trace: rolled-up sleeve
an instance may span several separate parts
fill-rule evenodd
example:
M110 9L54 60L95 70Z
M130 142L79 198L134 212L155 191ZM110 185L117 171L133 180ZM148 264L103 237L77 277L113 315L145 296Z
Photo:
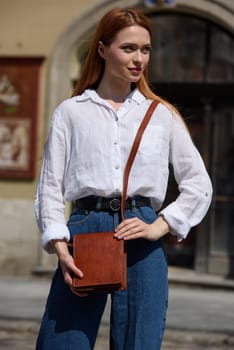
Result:
M41 240L43 248L49 253L55 253L49 242L53 239L64 239L68 241L70 237L69 231L66 225L65 216L64 214L65 206L63 195L64 191L64 185L63 187L65 170L66 150L66 129L59 108L54 113L51 126L44 153L34 204L35 214L38 226L41 232Z
M192 227L200 223L206 214L210 205L212 198L212 186L210 178L207 172L203 161L197 149L194 145L187 129L180 117L177 115L173 115L172 120L170 151L170 163L172 164L175 178L178 185L179 194L176 200L163 209L160 213L169 224L171 234L176 235L179 241L185 238Z

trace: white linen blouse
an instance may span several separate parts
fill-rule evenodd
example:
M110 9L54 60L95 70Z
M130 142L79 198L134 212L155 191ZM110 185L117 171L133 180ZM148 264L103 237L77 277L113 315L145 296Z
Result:
M113 197L121 195L124 168L137 130L152 100L146 99L137 88L127 97L117 112L105 101L99 97L95 90L87 89L83 94L63 101L56 109L53 116L44 154L35 200L35 211L37 223L42 234L42 247L50 253L54 252L49 242L53 239L64 239L69 241L70 237L64 213L65 201L71 202L80 198L91 195L106 197ZM161 102L154 112L150 122L145 131L130 174L127 196L141 195L149 197L153 208L162 215L169 224L171 234L176 235L179 241L185 238L192 226L197 225L205 215L209 207L212 196L212 185L200 155L180 117ZM175 178L178 184L179 194L174 201L161 210L166 193L169 171L169 163L172 164Z

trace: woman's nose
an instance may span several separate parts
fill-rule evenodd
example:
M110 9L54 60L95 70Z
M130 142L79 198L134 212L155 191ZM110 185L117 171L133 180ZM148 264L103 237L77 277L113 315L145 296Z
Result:
M134 62L137 62L142 63L143 61L143 59L142 54L140 50L137 50L137 52L136 50L133 58Z

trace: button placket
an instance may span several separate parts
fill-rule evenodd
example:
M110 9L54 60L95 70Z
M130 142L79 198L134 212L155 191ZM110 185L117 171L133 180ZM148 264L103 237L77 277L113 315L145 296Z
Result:
M121 157L120 153L119 136L119 130L120 126L119 121L119 117L118 112L115 112L115 121L114 130L113 149L113 158L114 178L114 184L115 188L120 188L122 183L121 178Z

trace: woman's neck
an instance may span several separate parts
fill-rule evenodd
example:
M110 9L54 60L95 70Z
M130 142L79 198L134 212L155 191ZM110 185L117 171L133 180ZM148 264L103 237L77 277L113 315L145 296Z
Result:
M96 91L101 98L108 101L109 103L112 102L116 104L122 104L127 96L130 94L131 90L131 84L122 83L122 82L118 84L118 82L111 82L105 79L103 79L100 83Z

